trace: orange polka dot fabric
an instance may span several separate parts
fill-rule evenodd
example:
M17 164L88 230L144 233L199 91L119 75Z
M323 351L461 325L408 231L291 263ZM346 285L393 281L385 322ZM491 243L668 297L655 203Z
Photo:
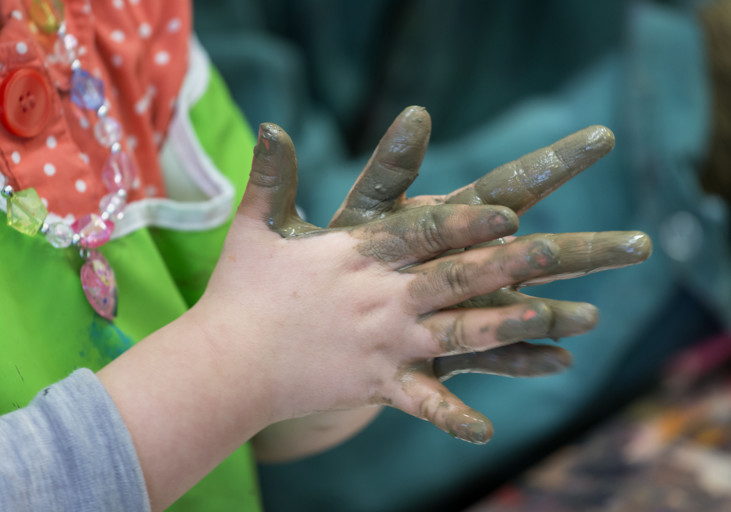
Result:
M188 1L128 0L67 0L64 7L67 32L77 38L79 59L83 68L104 82L110 115L120 122L123 130L121 146L133 159L137 167L137 179L129 195L129 203L148 197L165 197L165 190L158 158L158 152L175 107L175 101L187 68L188 44L191 28L191 9ZM39 133L31 137L20 137L0 124L0 172L16 190L35 188L50 212L68 220L99 211L99 202L108 192L102 181L101 172L110 151L96 140L93 132L97 117L94 112L80 108L71 101L70 88L71 70L69 64L60 62L53 48L58 36L41 34L30 20L27 8L31 0L3 0L0 4L0 85L18 68L33 68L41 73L49 83L51 112Z

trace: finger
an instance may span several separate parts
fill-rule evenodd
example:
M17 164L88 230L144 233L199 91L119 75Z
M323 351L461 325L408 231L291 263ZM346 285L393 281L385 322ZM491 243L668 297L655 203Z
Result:
M317 230L314 226L304 223L296 212L295 201L297 182L297 162L294 146L290 138L283 129L273 123L264 123L260 125L257 143L254 149L254 155L248 184L239 209L240 213L264 221L270 229L286 237L306 231Z
M529 240L535 238L541 240L547 237L557 243L560 248L559 263L553 273L526 279L520 286L531 286L590 274L595 272L623 267L640 263L648 258L652 251L652 242L646 234L636 231L616 231L609 232L569 233L545 235L529 235L524 238Z
M409 285L409 292L419 314L431 313L460 303L470 298L530 279L549 274L558 263L560 248L554 241L546 237L527 240L519 238L506 245L479 248L439 258L404 270L403 272L416 275Z
M551 345L535 345L523 342L518 342L486 351L441 357L434 359L434 374L441 382L461 373L469 373L490 374L513 377L530 377L548 375L563 371L572 365L572 355L563 348Z
M407 413L430 422L453 437L475 444L485 444L491 439L493 432L493 427L490 421L483 415L467 406L457 397L430 375L422 373L414 372L407 376L408 381L405 391L409 395L404 404L393 404Z
M489 293L509 285L517 286L547 282L557 279L573 277L611 268L616 268L641 262L647 258L651 250L651 243L648 236L639 232L603 232L599 233L574 233L550 235L534 235L519 237L505 245L479 248L444 257L403 270L416 276L410 284L411 296L421 313L427 313L452 306L470 298Z
M526 339L539 339L547 337L553 323L553 312L539 300L532 303L486 309L452 309L438 312L421 320L421 325L427 328L433 337L429 340L429 355L438 356L488 350L506 344Z
M431 122L429 114L423 107L412 106L405 109L395 120L379 143L366 166L331 222L330 227L354 226L379 217L391 211L417 176L428 144L431 131Z
M469 299L458 306L465 308L476 308L497 307L518 304L530 303L539 300L551 310L553 315L553 324L546 337L556 340L565 337L575 336L587 332L595 327L599 319L598 309L590 303L565 301L532 297L508 288L503 288L494 292Z
M436 205L410 209L350 230L352 236L363 241L357 246L360 253L390 265L395 268L430 259L452 249L460 249L473 245L476 240L484 241L491 240L514 233L518 228L518 218L513 212L506 208L498 206Z
M592 165L609 152L614 147L614 135L608 128L601 126L591 126L575 133L551 145L533 152L514 161L500 166L472 184L449 195L446 202L468 204L499 204L511 207L519 216L540 200L548 195L567 181Z

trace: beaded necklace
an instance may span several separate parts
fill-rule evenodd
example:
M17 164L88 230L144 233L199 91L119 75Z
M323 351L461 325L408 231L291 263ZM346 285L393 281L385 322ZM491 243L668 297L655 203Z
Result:
M35 189L16 190L8 183L0 191L7 201L7 224L25 235L35 236L40 232L52 246L61 249L75 246L85 261L80 272L82 287L89 304L103 317L113 321L117 312L117 288L114 272L107 260L96 249L110 240L114 229L114 222L122 219L128 196L137 174L132 158L121 148L122 130L120 123L108 114L109 104L105 96L105 83L84 69L79 59L78 42L75 36L67 32L64 16L64 3L60 0L30 0L28 4L28 16L39 32L56 36L52 52L46 60L70 66L71 74L70 100L80 108L95 113L94 137L97 143L109 149L109 154L101 170L101 178L108 192L99 203L99 211L82 216L70 226L62 222L47 222L48 212ZM36 78L23 68L10 72L0 86L6 94L14 94L13 87L19 88L17 92L22 101L17 104L18 112L0 111L0 120L10 132L23 137L33 136L13 122L13 116L24 116L25 101L35 101L32 97L24 98L25 90L19 87Z

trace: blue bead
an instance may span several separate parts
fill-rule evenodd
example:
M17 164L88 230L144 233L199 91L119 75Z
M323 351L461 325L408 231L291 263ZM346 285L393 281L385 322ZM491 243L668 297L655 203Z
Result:
M73 71L71 82L71 98L74 103L82 108L93 110L97 110L104 102L104 82L82 69L77 69Z

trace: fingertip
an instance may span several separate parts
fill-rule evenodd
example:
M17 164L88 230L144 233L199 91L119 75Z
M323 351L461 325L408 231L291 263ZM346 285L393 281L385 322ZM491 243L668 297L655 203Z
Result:
M516 371L514 376L531 377L537 377L553 375L568 370L573 364L573 356L569 351L561 347L553 345L532 345L524 342L522 346L526 348L530 347L530 351L524 354L525 358L521 362L517 363L521 367L520 372Z
M458 439L474 444L485 444L492 439L494 432L494 428L490 420L483 415L473 410L461 414L456 418L452 418L452 421L448 421L450 435Z
M651 239L646 233L639 231L628 232L627 241L625 245L626 252L636 256L638 261L644 261L648 259L652 253L653 247Z
M535 362L535 371L534 376L549 375L565 371L573 365L573 356L569 351L557 346L545 346L544 357L540 360Z
M582 303L576 308L574 317L576 321L583 329L588 330L594 328L597 324L599 320L599 309L592 304L586 303Z
M611 151L615 144L615 137L613 132L605 126L599 125L594 125L586 128L587 134L586 138L587 142L586 146L587 150L592 150L603 155Z
M286 131L276 124L268 122L260 123L256 148L260 154L262 152L269 153L281 148L288 149L291 147L293 150L293 144L289 136Z
M501 237L513 234L518 231L520 222L517 214L511 209L505 206L498 206L496 207L492 207L494 211L494 218L493 222L495 223Z
M494 434L494 428L491 422L485 418L484 421L477 421L470 424L467 430L468 434L464 440L474 444L482 445L488 443L492 438Z
M259 125L259 129L257 142L259 143L264 141L268 141L275 140L279 132L283 131L279 126L273 123L265 122Z
M413 123L419 125L424 125L426 128L431 129L431 119L429 113L423 106L413 105L404 109L398 117L409 123Z

